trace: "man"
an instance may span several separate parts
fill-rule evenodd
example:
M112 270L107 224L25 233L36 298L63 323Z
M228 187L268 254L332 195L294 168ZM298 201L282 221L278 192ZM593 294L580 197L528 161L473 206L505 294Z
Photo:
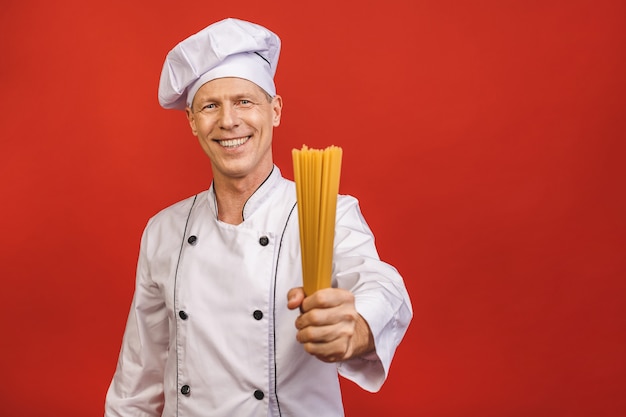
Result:
M395 350L403 336L413 313L402 279L394 268L379 260L371 232L360 213L357 200L346 195L338 197L333 262L332 287L305 297L303 290L295 184L282 177L272 158L272 132L281 122L282 98L277 95L273 79L280 50L280 38L260 25L228 18L210 26L178 44L166 57L159 88L159 99L162 107L184 110L193 133L210 160L214 178L210 189L161 211L148 222L142 238L137 270L136 287L116 372L106 398L105 416L269 416L328 417L343 416L338 373L370 391L378 391L385 379Z

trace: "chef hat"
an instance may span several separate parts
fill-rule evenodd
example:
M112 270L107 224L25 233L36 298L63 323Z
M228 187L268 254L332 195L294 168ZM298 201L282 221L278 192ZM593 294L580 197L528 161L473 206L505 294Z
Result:
M271 96L277 95L273 79L277 66L281 43L278 36L264 27L250 22L229 18L213 24L184 40L168 53L161 74L158 95L159 103L166 109L184 109L191 104L196 93L203 84L216 78L229 77L243 78L255 83Z

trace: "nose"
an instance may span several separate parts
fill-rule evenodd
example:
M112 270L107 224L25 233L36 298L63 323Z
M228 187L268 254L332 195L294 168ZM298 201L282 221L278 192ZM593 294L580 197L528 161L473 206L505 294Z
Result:
M227 130L232 129L238 126L239 122L238 110L231 105L226 105L222 107L220 122L220 127Z

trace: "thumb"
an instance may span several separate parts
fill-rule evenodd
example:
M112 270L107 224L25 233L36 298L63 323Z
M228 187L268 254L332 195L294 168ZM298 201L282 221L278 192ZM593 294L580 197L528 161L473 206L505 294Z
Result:
M288 302L287 307L292 310L300 307L305 297L304 291L302 287L297 287L289 290L287 296Z

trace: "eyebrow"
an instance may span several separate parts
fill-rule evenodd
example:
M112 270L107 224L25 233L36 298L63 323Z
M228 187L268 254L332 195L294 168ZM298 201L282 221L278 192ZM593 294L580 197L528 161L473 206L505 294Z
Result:
M236 95L231 98L233 100L249 99L253 98L253 95L249 94L243 94L241 93Z
M257 97L252 93L238 93L231 96L228 96L224 98L217 98L213 96L202 96L198 98L197 102L199 103L216 102L220 102L224 100L229 101L235 101L243 99L252 99Z

